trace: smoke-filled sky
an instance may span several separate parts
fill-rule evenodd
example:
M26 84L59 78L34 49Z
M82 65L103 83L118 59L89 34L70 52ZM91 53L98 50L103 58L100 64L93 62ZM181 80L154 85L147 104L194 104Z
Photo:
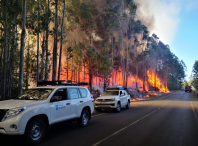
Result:
M174 53L178 56L180 60L184 60L186 64L187 68L187 80L191 74L193 65L196 59L198 61L198 0L135 0L138 6L137 18L141 20L149 29L151 33L156 33L160 40L164 43L169 45L173 53Z

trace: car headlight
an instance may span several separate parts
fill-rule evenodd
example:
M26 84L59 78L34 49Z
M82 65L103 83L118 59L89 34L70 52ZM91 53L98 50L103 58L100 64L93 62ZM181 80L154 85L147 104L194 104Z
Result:
M11 109L7 111L7 112L2 120L3 121L5 121L8 117L17 115L24 111L26 108L26 106L22 107L20 107Z
M111 100L111 101L115 101L115 98L114 98L112 99Z

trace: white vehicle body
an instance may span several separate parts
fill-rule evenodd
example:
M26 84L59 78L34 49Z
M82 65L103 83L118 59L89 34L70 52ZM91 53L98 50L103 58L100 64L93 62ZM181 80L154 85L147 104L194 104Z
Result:
M130 106L130 101L131 103L130 96L125 90L113 90L110 89L105 91L107 94L107 95L103 95L99 97L95 100L95 107L96 111L98 109L103 109L110 108L117 109L118 107L118 103L120 107L119 106L120 110L122 106L127 106L129 105L128 109ZM108 95L108 93L107 92L111 93L109 92L116 93L117 91L117 95Z
M44 87L31 88L34 89L43 89L41 88L53 89L52 93L49 96L46 100L39 101L37 100L11 100L1 101L0 104L0 134L15 135L21 135L25 133L28 122L34 117L41 116L39 117L45 118L46 124L51 125L60 122L72 119L77 119L81 117L82 110L85 108L89 109L90 114L89 117L93 113L94 109L93 102L90 93L88 89L84 87L66 86L46 86ZM78 96L82 98L64 100L54 102L52 101L51 100L55 93L60 90L65 89L73 89L75 88L78 92L79 88L83 89L87 91L87 93L86 97ZM7 109L7 113L11 110L19 107L23 107L24 109L23 111L16 115L7 117L7 118L3 120L3 113L5 118L6 114L2 112Z

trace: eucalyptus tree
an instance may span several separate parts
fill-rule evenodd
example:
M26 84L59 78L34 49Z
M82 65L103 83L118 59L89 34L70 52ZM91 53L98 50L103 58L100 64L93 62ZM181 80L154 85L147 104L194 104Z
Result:
M59 60L59 67L58 76L58 80L60 80L61 65L62 53L63 39L63 34L64 24L65 16L66 4L66 0L64 0L63 3L64 6L63 11L62 23L61 32L61 43L60 47Z
M24 50L25 44L24 40L25 41L26 25L26 0L23 0L23 4L22 19L22 29L21 40L20 55L20 66L19 81L19 95L23 94L22 93L23 84L23 80L24 64Z
M107 83L107 82L111 76L111 72L112 72L110 68L111 66L111 61L109 57L109 49L110 47L108 43L103 43L105 44L101 44L99 48L101 49L100 53L98 53L98 58L97 67L98 67L97 69L99 74L102 79L103 77L104 83L104 91L105 91Z
M133 36L131 29L132 31L132 26L134 21L130 21L132 20L130 19L134 20L133 19L136 14L137 9L137 5L134 2L134 0L126 0L125 3L125 8L127 11L125 12L128 12L128 22L127 22L128 24L126 29L127 49L127 57L126 72L126 79L125 86L127 87L128 80L129 64L129 39L132 38L132 34Z
M120 29L120 22L119 20L120 16L119 9L121 9L121 2L118 0L114 1L116 0L110 0L106 1L106 4L102 7L103 9L103 14L102 12L101 16L103 20L104 30L105 28L110 36L111 43L112 47L111 45L112 55L112 85L114 85L114 49L115 45L114 40L114 35L115 31L121 30Z
M37 60L37 77L36 81L43 80L45 79L46 80L48 79L49 63L49 56L50 54L48 50L48 38L50 34L54 34L55 32L49 30L49 25L53 18L53 15L50 9L50 1L48 0L47 4L46 1L42 1L38 0L39 1L31 0L27 2L27 8L28 6L27 13L27 29L28 29L30 34L36 36L37 36L37 56L36 54ZM41 39L40 36L41 35L42 36L42 40L41 47L42 51L40 55L39 51L40 47L40 43L39 40Z
M58 40L59 34L58 36L59 32L59 18L58 11L59 13L58 9L59 10L58 0L55 0L55 26L54 31L55 29L54 41L53 56L53 63L52 76L52 80L54 80L54 82L57 78L57 61L58 45Z
M68 23L69 23L74 26L72 28L73 33L71 42L72 46L72 50L74 50L75 40L74 41L75 34L74 32L76 28L76 22L78 22L79 18L78 12L80 7L80 2L81 4L80 0L70 0L69 2L68 0L67 10L66 8L67 14L67 19ZM73 58L72 56L71 71L71 79L72 81L74 70Z
M5 94L6 84L6 59L7 55L6 57L7 47L7 24L8 10L8 0L6 0L5 3L5 11L4 16L5 14L4 20L5 18L4 22L5 20L4 24L5 22L4 27L4 50L3 59L4 57L3 64L3 93L2 100L6 99L5 98Z
M195 89L198 90L198 61L196 60L193 66L192 75L193 79L192 84ZM184 85L184 87L185 87L185 86Z
M97 62L97 56L95 50L95 48L94 50L90 44L86 49L85 59L84 57L87 66L88 68L89 84L89 90L92 91L92 84L93 74L96 70Z

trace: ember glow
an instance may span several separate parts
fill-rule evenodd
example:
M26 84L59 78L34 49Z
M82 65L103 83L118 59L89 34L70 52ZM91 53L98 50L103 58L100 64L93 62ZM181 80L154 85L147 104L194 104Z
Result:
M89 80L88 70L86 67L82 66L80 73L78 72L74 72L73 74L75 75L71 76L71 68L69 68L68 73L68 80L71 80L77 82L87 82L88 84ZM150 93L149 88L149 86L155 87L155 74L154 70L148 70L147 73L147 75L145 83L145 87L146 93L147 91L149 95L156 95L154 92ZM124 79L123 74L120 67L120 69L115 71L114 74L114 79L111 77L109 80L109 85L107 86L112 86L112 80L114 80L114 85L120 85L124 86L123 83L124 82L123 79ZM92 81L93 87L98 88L99 90L99 88L103 89L104 83L104 79L96 76L93 76ZM127 87L130 88L135 89L136 87L136 75L130 73L128 77ZM166 85L156 76L156 86L159 90L159 92L169 92L168 88L164 86ZM63 66L61 70L61 74L60 79L63 80L67 80L67 72L65 62L62 61ZM143 81L139 78L138 77L137 82L139 91L143 92Z
M154 70L148 70L147 72L148 80L149 84L153 87L157 87L159 90L159 92L170 92L166 86L157 76L157 74L156 76Z

